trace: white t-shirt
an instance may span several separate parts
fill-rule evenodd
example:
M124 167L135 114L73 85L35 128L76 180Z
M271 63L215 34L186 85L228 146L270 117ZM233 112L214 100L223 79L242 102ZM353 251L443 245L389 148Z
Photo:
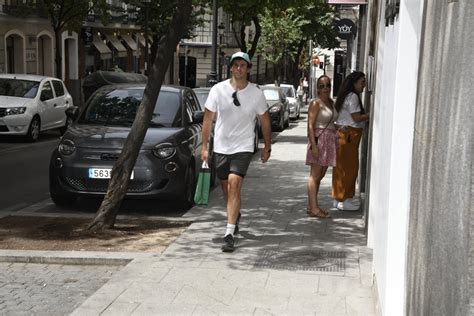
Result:
M266 101L263 93L256 85L249 82L246 88L237 91L237 98L241 105L236 107L232 95L235 91L229 79L218 83L211 88L210 92L205 104L205 108L216 113L216 120L214 134L214 152L224 154L233 154L239 152L253 152L253 141L255 134L255 121L258 115L264 114L268 109Z
M346 97L340 110L338 114L338 118L335 124L342 126L348 126L356 128L365 128L365 122L355 122L350 114L354 113L361 112L360 101L358 97L354 92L350 92Z

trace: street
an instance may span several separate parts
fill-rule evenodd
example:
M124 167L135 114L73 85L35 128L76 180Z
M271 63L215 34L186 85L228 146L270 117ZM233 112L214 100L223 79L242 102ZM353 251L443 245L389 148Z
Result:
M35 143L28 143L17 137L13 138L5 137L0 138L0 167L2 180L0 186L0 213L15 211L27 206L44 200L49 198L48 177L49 160L51 153L58 142L60 136L58 131L53 131L46 133L42 133L39 140Z

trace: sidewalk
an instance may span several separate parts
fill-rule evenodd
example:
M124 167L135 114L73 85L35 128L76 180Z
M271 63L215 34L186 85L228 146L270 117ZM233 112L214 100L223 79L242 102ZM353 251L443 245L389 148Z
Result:
M223 254L220 249L225 228L226 218L220 188L216 187L211 193L209 207L195 207L184 216L195 221L162 255L136 258L119 272L106 284L74 311L73 315L304 315L375 315L375 301L372 289L372 252L365 247L366 239L363 233L363 221L361 212L347 212L331 211L333 219L326 220L311 218L306 215L307 198L306 193L306 183L309 170L304 164L306 145L306 120L305 116L280 134L273 133L274 141L270 162L263 164L259 161L259 153L255 155L244 183L242 205L241 234L237 235L236 252ZM322 206L328 209L331 204L330 192L331 176L329 171L321 187Z

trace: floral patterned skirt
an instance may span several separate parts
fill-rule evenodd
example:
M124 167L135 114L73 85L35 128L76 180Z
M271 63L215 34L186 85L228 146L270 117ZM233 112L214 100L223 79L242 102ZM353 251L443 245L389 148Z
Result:
M318 156L314 157L310 148L310 144L308 141L307 149L305 165L316 164L322 166L336 166L336 154L337 138L337 134L335 129L323 128L315 128L315 134L318 138L318 144L317 142L318 152Z

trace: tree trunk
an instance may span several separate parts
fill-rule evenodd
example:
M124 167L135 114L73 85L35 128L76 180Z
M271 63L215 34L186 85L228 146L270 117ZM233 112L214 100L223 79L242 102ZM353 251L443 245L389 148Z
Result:
M187 26L192 9L192 0L177 0L177 7L178 9L171 22L167 35L162 39L146 85L143 98L138 110L134 121L119 158L113 168L112 176L108 186L108 190L94 219L88 227L89 230L96 231L109 228L113 228L118 211L127 191L130 176L137 159L142 144L149 125L158 96L168 67L176 47Z

